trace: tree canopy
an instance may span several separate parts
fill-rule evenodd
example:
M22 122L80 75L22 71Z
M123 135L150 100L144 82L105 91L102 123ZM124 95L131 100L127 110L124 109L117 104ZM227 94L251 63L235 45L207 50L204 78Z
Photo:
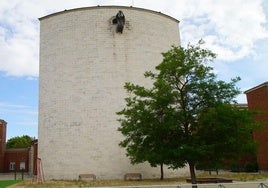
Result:
M179 47L173 47L167 52L163 53L163 60L156 68L155 72L150 71L145 73L145 77L153 80L153 87L147 88L129 83L125 83L125 88L129 95L126 99L126 107L117 114L121 117L118 121L122 124L118 129L126 138L119 144L127 149L127 154L130 158L132 163L139 163L147 161L153 166L165 164L172 168L177 168L182 167L188 164L190 168L192 183L196 183L195 168L196 164L202 163L210 158L212 165L216 165L224 163L229 156L238 158L240 153L253 152L255 145L251 133L258 125L252 117L252 113L245 109L237 108L235 97L242 92L235 85L241 78L232 78L230 82L219 80L218 81L212 67L207 64L213 61L217 55L207 49L201 48L201 41L196 45L188 45L187 48ZM161 169L161 179L163 176L162 167Z
M27 135L22 135L24 136L19 136L13 137L9 139L8 140L6 144L6 148L8 149L13 148L27 148L31 146L31 141L34 139L32 138L31 137Z

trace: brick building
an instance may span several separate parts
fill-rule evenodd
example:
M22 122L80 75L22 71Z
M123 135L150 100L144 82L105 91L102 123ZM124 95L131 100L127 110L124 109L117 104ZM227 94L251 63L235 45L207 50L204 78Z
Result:
M7 123L3 120L0 119L0 172L3 172L4 170L4 160L5 156L6 140L6 127Z
M36 170L37 152L37 140L33 140L31 147L27 148L18 148L6 149L6 138L7 122L4 122L6 121L0 119L0 173L5 173L17 171L22 171L27 172L31 174L36 174Z
M263 130L254 132L253 134L254 138L258 143L257 157L257 161L259 166L259 170L262 171L268 171L268 119L268 82L264 82L266 83L261 84L246 91L245 92L245 93L247 97L248 104L248 108L251 110L257 110L263 112L260 114L255 116L256 120L264 122L265 126Z
M8 172L21 171L29 172L29 153L30 148L19 148L17 149L7 149L5 153L4 167L4 171L2 172Z

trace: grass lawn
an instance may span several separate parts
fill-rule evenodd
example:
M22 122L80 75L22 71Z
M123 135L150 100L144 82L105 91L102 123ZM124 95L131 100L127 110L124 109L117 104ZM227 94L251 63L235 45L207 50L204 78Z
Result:
M0 188L4 188L10 186L14 184L16 184L22 181L20 180L0 180Z
M113 180L105 180L87 181L83 181L71 180L73 181L61 180L47 181L43 183L39 183L30 181L23 181L18 184L19 185L26 188L43 187L66 187L70 186L77 187L92 187L113 186L129 186L150 185L159 185L182 184L186 183L186 178L190 178L188 177L179 177L181 178L166 179L162 180L162 181L158 179L145 179L141 181L135 181ZM228 178L233 180L234 181L253 181L268 180L268 174L250 173L233 173L229 172L227 173L219 173L219 175L214 174L210 175L207 173L202 173L197 175L198 178L209 178L213 177Z

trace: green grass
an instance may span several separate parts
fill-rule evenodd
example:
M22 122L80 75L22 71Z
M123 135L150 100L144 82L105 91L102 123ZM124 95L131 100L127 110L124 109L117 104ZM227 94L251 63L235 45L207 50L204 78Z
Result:
M4 188L18 183L22 181L20 180L0 180L0 188Z

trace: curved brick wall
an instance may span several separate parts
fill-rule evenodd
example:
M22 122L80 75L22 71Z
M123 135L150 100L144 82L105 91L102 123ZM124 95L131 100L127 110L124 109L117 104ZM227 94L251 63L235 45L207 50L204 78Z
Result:
M178 24L177 20L160 13L143 9L128 7L110 6L108 7L93 7L70 10L57 13L40 18L41 29L40 38L40 82L39 123L39 156L42 160L45 178L66 179L77 179L80 173L94 173L98 179L122 179L124 174L128 172L141 172L144 178L158 178L160 174L159 168L152 168L147 164L131 165L125 155L125 150L117 145L123 136L116 130L119 124L115 113L124 107L124 98L126 94L123 88L124 83L128 81L140 84L151 84L144 79L143 73L148 70L152 70L162 59L161 52L167 51L171 46L180 44ZM112 20L119 10L123 10L126 20L126 24L122 34L116 32ZM166 170L166 176L178 176L186 170L176 171Z

